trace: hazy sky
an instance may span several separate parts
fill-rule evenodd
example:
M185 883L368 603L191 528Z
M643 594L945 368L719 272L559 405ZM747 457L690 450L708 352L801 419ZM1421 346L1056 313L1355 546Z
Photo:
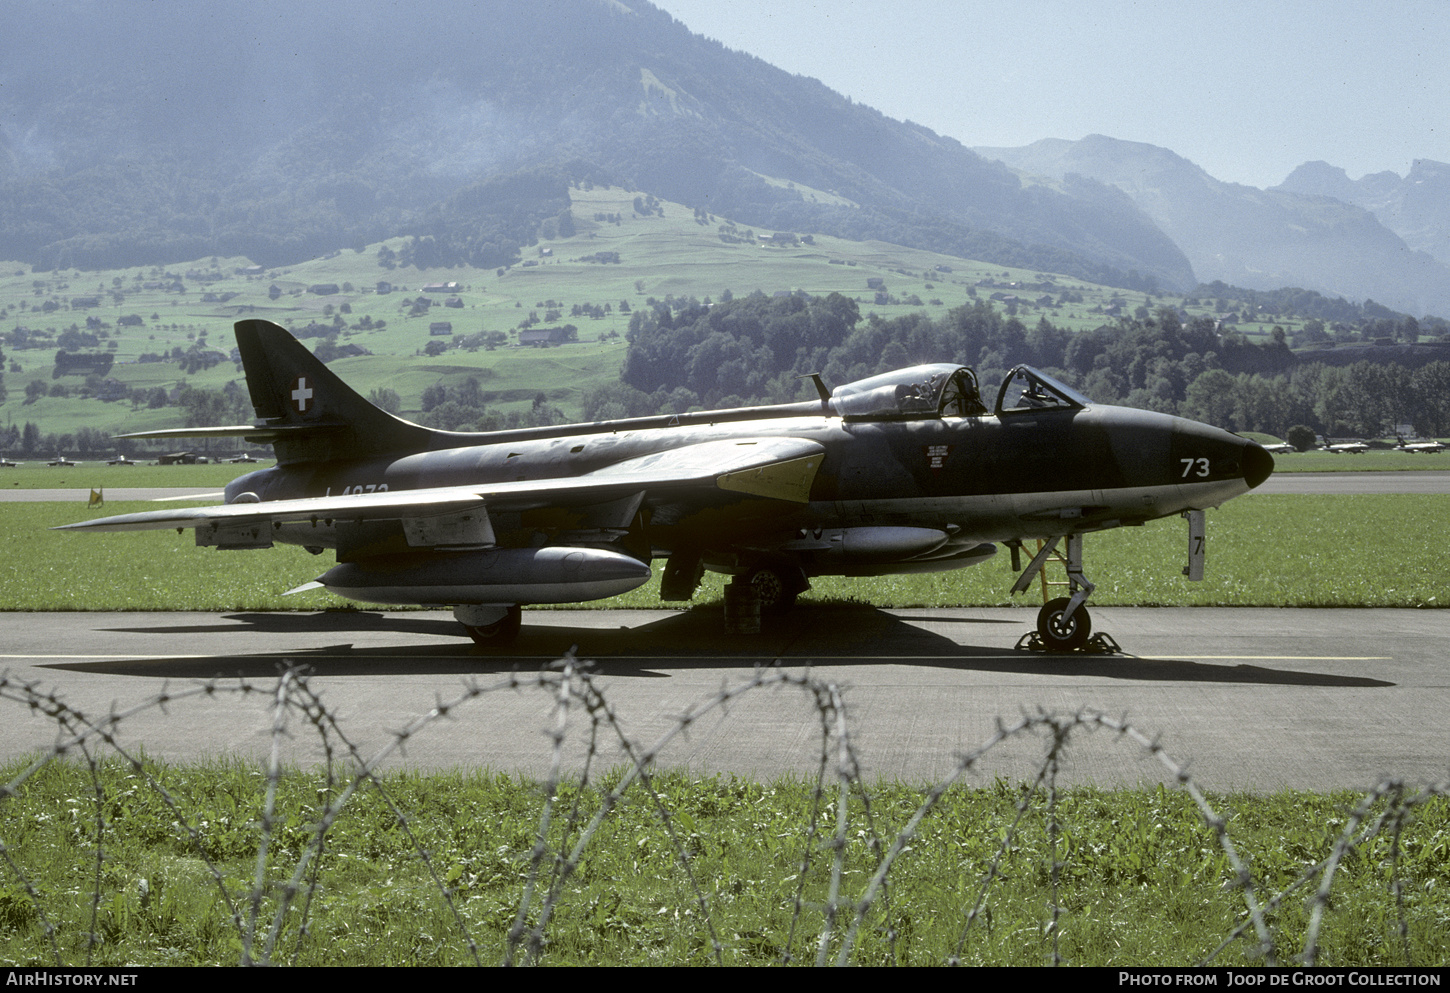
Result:
M1277 185L1299 164L1320 159L1347 170L1351 178L1387 170L1404 175L1416 157L1450 162L1450 2L1438 0L1012 0L651 0L694 31L788 71L811 77L894 118L912 120L970 146L1018 146L1046 137L1076 139L1095 133L1168 147L1222 180L1262 187Z

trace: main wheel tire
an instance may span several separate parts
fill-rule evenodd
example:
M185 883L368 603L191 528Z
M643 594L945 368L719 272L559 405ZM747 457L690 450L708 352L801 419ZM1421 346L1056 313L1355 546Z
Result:
M1079 606L1064 624L1063 615L1071 600L1067 597L1060 597L1047 602L1041 609L1038 616L1038 632L1044 646L1051 652L1069 652L1084 647L1091 634L1091 618L1084 604Z
M488 647L500 647L509 645L517 638L521 627L521 606L516 604L508 607L508 611L504 618L490 625L476 626L464 625L466 631L476 644Z
M774 568L767 566L752 570L746 577L746 582L754 589L762 614L777 614L787 612L793 605L798 595L782 572Z

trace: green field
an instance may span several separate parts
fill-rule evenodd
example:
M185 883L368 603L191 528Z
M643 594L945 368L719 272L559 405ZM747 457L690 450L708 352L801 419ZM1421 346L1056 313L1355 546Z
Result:
M253 464L161 465L152 463L129 466L109 466L102 462L82 462L73 467L50 467L40 463L22 463L14 468L0 469L0 489L94 489L143 487L172 488L208 487L220 490L233 479L250 471L269 467L276 464L269 458Z
M0 424L37 422L45 433L66 434L87 426L117 433L181 426L177 408L133 409L130 402L46 396L26 404L25 386L36 379L78 388L84 376L51 377L59 335L74 324L84 331L89 317L109 325L100 346L116 356L110 375L129 388L175 387L180 381L215 390L240 379L240 368L230 361L184 376L174 362L137 362L140 355L190 347L204 335L207 347L228 355L235 344L232 323L257 316L294 328L340 316L348 326L383 321L386 327L345 330L337 344L356 344L374 354L335 360L331 368L364 394L384 386L400 393L405 411L418 411L424 388L477 377L491 406L506 412L527 407L539 391L573 417L585 390L618 378L629 317L620 302L634 309L668 296L704 298L801 289L812 294L842 293L861 302L862 313L892 317L921 310L936 316L971 299L982 279L1000 284L1045 282L1042 274L875 242L854 242L823 236L789 247L721 241L722 217L700 225L688 207L664 202L664 216L634 214L632 191L597 187L572 190L576 235L526 248L521 263L505 270L380 268L379 247L401 248L402 238L256 275L244 275L245 258L210 258L151 268L34 273L21 262L0 262L0 326L41 332L30 348L5 347L8 401L0 405ZM434 359L423 355L432 321L450 321L456 336L485 331L512 332L533 311L542 322L552 308L578 328L579 343L550 348L453 349ZM1029 325L1045 314L1054 324L1076 330L1095 328L1109 319L1094 309L1119 299L1128 311L1182 302L1180 297L1114 290L1066 277L1052 277L1053 293L1080 292L1084 302L1048 308L1022 301L1018 316ZM425 285L458 282L459 289L428 294L436 306L415 317L404 301L416 301ZM893 298L921 302L876 305L867 279L882 278ZM571 316L573 306L587 304L611 307L606 317ZM317 296L309 288L334 283L341 292ZM1248 335L1268 334L1269 324L1240 327ZM119 326L118 319L131 314L142 318L141 326ZM186 292L169 291L166 273L178 277ZM619 263L582 261L612 251ZM96 307L76 307L72 300L97 296ZM393 283L392 293L376 292L381 280ZM621 218L619 223L595 220L596 215Z
M1175 518L1089 536L1085 543L1087 573L1098 586L1091 602L1102 605L1446 607L1447 601L1439 559L1444 533L1443 497L1423 495L1246 496L1208 514L1207 579L1191 584L1179 575L1187 554L1183 523ZM0 515L0 545L7 553L0 565L0 604L10 610L312 610L353 606L349 602L318 591L283 598L280 593L313 579L332 565L331 555L311 556L299 547L281 545L266 551L225 552L195 547L191 535L164 531L89 535L46 530L62 523L155 508L155 504L108 501L104 508L89 509L82 503L10 503ZM945 573L860 579L818 577L799 610L814 602L870 604L881 607L1006 605L1013 577L1005 551L984 565ZM593 604L600 607L658 608L658 562L655 579L634 592ZM723 577L708 574L694 602L709 605L722 597ZM1035 588L1018 602L1041 602ZM1366 521L1394 522L1392 527L1366 527Z

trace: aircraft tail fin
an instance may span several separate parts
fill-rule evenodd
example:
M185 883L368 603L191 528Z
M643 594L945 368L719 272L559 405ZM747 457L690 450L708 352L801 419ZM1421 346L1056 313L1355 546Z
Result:
M269 321L253 319L235 323L235 332L252 404L274 447L279 463L368 457L385 453L428 448L432 431L385 412L354 391L285 329Z

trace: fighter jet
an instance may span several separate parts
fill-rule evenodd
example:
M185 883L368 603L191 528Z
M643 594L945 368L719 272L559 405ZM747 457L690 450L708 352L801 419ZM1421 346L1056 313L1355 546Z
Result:
M1102 405L1027 365L1012 370L991 398L982 396L974 370L953 364L918 365L829 389L816 375L817 399L804 402L485 433L447 432L411 424L368 403L279 325L248 319L234 327L258 424L152 432L131 437L240 437L274 447L278 462L228 483L224 505L127 514L62 526L79 532L194 528L196 544L224 549L263 549L280 542L336 551L338 563L309 584L365 603L447 605L479 644L507 644L519 631L522 604L582 602L623 593L648 581L653 559L665 559L661 599L689 601L706 569L732 576L725 612L787 607L814 577L939 572L982 563L1005 542L1016 566L1025 540L1049 540L1013 586L1020 593L1064 538L1071 595L1050 600L1038 615L1038 634L1047 650L1075 650L1087 641L1092 624L1084 603L1094 587L1082 571L1082 535L1179 514L1189 517L1190 567L1202 565L1202 511L1247 492L1271 475L1274 460L1260 445L1211 426L1153 412Z
M111 466L120 465L134 466L140 464L135 461L130 459L123 453L118 453L114 458L107 460L106 464Z
M0 467L17 467L19 463L9 460L3 456L0 456Z
M46 463L51 467L74 467L77 463L67 459L61 455L57 454L56 458Z
M1397 435L1397 444L1394 449L1407 452L1431 454L1440 452L1445 448L1444 444L1437 441L1417 442L1406 442L1402 436Z
M1296 450L1292 445L1286 442L1267 444L1263 446L1268 453L1275 454L1293 454Z
M1326 443L1320 450L1337 454L1361 454L1369 450L1369 445L1363 442L1352 442L1334 443L1326 437Z
M221 460L223 463L230 464L257 463L259 460L246 451L239 455Z

